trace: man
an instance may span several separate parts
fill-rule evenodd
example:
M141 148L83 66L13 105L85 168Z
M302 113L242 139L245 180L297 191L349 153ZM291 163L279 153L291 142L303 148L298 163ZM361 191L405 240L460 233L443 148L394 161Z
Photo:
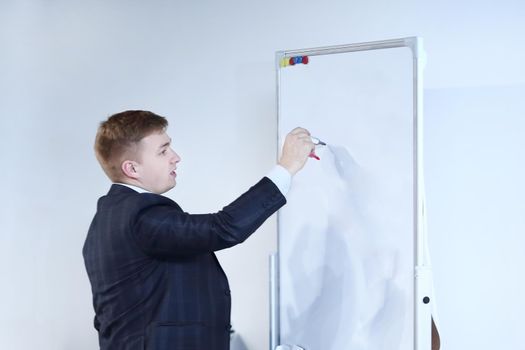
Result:
M113 183L107 195L100 198L83 249L84 261L92 288L95 313L94 325L98 332L100 348L112 350L229 350L229 341L231 301L228 281L213 252L243 242L270 216L286 203L284 195L294 174L302 168L314 147L307 130L296 127L286 138L279 163L270 173L237 199L217 213L193 215L186 213L173 201L161 195L175 186L179 156L170 148L171 140L166 132L167 119L147 111L127 111L113 115L100 125L95 142L95 154L104 171Z

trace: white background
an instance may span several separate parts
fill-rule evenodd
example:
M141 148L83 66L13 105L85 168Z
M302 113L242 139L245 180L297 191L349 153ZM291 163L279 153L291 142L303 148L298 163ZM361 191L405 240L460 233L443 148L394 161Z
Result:
M81 247L98 198L109 186L93 155L92 144L98 123L110 114L132 108L150 109L169 118L175 148L182 156L177 188L168 194L190 212L214 212L260 178L275 162L276 144L274 52L278 50L332 45L418 35L424 38L429 61L425 73L426 102L425 153L430 241L443 345L445 349L520 349L525 287L522 268L525 264L524 247L524 120L525 50L523 46L525 3L520 0L484 1L284 1L129 1L3 0L0 4L0 180L3 198L0 214L0 347L6 349L79 350L96 348L97 340L92 324L91 295L81 256ZM243 245L219 254L231 282L233 301L233 324L251 350L268 349L267 255L275 249L275 220L270 222Z

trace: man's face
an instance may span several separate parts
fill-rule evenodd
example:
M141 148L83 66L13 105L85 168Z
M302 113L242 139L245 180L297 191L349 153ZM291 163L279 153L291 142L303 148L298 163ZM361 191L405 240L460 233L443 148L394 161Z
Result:
M141 184L143 188L154 193L161 194L173 188L176 184L176 171L177 163L182 159L171 149L171 138L163 131L161 132L152 134L143 138L139 143L138 152L139 153L138 170L139 175L137 179Z

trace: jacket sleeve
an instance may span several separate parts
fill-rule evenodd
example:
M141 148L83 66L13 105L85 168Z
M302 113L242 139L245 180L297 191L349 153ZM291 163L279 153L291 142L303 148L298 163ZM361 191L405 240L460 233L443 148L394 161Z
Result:
M162 201L152 200L137 214L137 219L133 228L133 235L139 246L147 255L158 257L165 257L184 255L190 255L214 251L230 247L244 241L270 216L286 203L285 198L274 183L265 177L241 196L220 211L214 214L189 214L182 211L173 201L161 196L149 195L164 199Z

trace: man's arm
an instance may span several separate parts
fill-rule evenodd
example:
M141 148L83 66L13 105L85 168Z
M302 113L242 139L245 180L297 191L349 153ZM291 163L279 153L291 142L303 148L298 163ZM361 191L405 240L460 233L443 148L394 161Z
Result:
M133 229L133 234L139 246L146 254L157 257L165 257L198 254L227 248L242 242L252 234L270 216L286 203L285 198L275 184L269 179L265 177L233 202L215 214L190 214L183 212L169 199L153 194L142 194L143 202L147 203L139 213Z
M284 195L288 190L292 176L302 169L310 153L315 147L311 140L309 132L301 128L296 128L287 135L278 165L270 174L233 202L215 214L200 214L194 215L182 212L172 201L158 203L160 197L151 195L150 199L152 203L141 210L133 230L134 235L140 246L146 253L155 256L166 256L195 254L223 249L242 242L258 228L265 220L286 203Z

